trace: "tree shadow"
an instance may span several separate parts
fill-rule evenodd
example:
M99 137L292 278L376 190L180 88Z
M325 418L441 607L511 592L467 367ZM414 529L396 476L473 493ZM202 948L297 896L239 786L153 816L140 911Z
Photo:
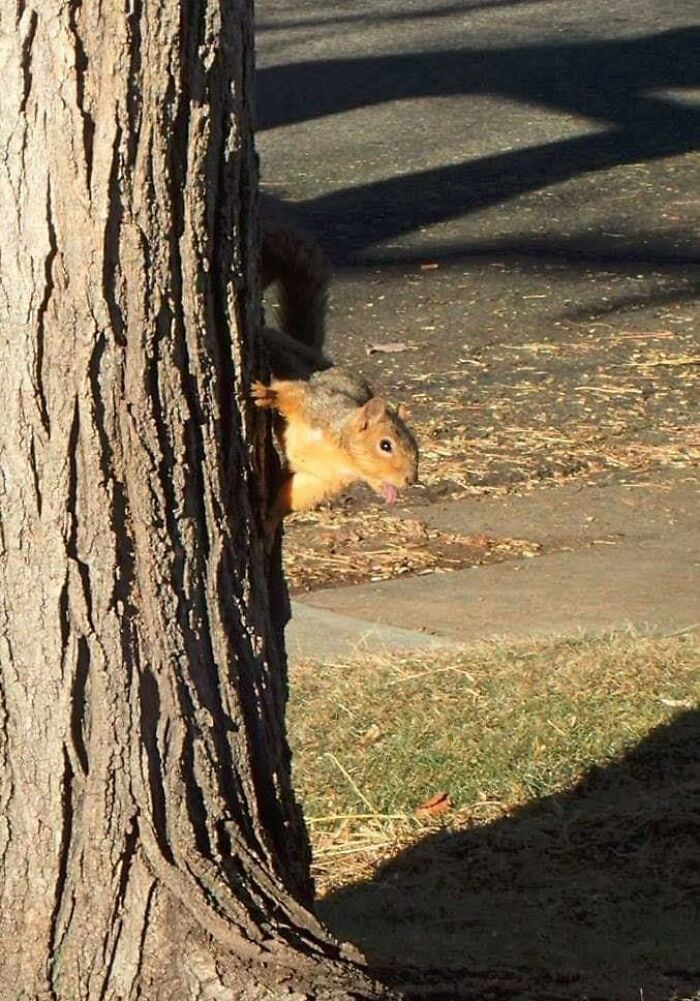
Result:
M430 836L379 867L372 880L347 886L321 900L318 912L336 935L356 943L391 980L391 969L414 967L409 997L502 997L663 1001L690 997L700 986L700 711L687 711L657 729L621 759L605 767L591 769L572 790L543 798L487 825Z
M564 235L515 232L493 239L485 238L473 243L446 242L431 244L430 257L444 262L495 261L506 258L566 266L579 263L615 267L631 267L646 265L661 270L700 265L700 252L695 245L690 246L691 236L690 230L668 229L663 233L638 227L635 231L621 234L612 241L607 233L588 229L585 233ZM425 261L426 250L400 249L379 249L366 256L367 262L374 265L398 266L413 265Z
M659 91L700 86L700 29L688 28L632 39L489 49L470 49L303 62L266 68L258 73L258 118L261 131L391 101L453 95L489 95L585 117L600 126L600 131L529 146L331 192L295 207L296 221L319 233L333 234L332 245L339 264L353 259L365 248L419 228L433 225L582 174L688 152L700 146L700 112L690 105L661 95ZM488 130L492 109L475 116L471 126ZM429 142L429 135L416 135L415 143Z

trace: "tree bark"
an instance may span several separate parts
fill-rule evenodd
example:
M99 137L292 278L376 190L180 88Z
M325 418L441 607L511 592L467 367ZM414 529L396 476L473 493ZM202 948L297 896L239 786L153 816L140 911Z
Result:
M260 441L246 397L259 317L254 216L257 181L249 112L253 54L249 0L3 1L0 41L0 344L2 423L0 430L0 999L201 999L371 996L375 990L350 952L336 945L312 915L307 835L293 796L283 722L286 688L280 610L284 605L278 566L267 572L260 537Z

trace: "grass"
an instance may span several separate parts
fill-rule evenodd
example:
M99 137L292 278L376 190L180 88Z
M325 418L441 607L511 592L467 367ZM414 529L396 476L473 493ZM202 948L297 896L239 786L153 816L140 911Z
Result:
M343 817L342 833L347 834L355 815L364 820L367 814L414 817L417 806L440 791L448 792L455 811L482 816L485 804L505 810L572 785L589 767L611 761L681 709L693 706L700 690L700 649L693 633L669 638L620 636L598 640L573 639L534 645L483 645L463 654L431 659L359 660L346 665L300 665L293 670L289 725L295 756L297 787L311 828L332 827L335 815Z
M297 666L293 671L289 726L295 757L296 783L311 829L321 913L336 932L388 964L407 961L452 972L448 997L489 996L472 982L474 970L517 970L535 997L643 997L648 1001L690 997L700 988L699 830L700 648L696 634L666 637L621 635L595 640L581 638L526 645L489 645L433 659L359 660L346 664ZM439 796L434 812L416 812L419 805ZM513 987L493 996L520 997L521 981Z

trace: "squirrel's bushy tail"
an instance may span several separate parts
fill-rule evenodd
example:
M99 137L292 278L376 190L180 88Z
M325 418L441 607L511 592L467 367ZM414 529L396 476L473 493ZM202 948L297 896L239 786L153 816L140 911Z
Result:
M322 351L325 335L325 319L330 268L322 250L294 229L264 226L262 235L261 260L263 288L276 282L278 290L280 328L297 341L318 352Z

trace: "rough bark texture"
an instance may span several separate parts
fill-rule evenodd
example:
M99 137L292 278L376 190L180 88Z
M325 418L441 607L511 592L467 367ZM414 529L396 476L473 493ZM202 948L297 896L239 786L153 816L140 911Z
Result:
M0 40L0 354L2 419L0 442L0 999L147 999L359 996L372 990L309 913L308 845L289 782L289 758L283 731L285 685L279 627L273 621L259 535L259 506L250 445L251 415L244 401L257 320L253 218L256 178L247 104L253 62L249 2L114 0L3 0Z

